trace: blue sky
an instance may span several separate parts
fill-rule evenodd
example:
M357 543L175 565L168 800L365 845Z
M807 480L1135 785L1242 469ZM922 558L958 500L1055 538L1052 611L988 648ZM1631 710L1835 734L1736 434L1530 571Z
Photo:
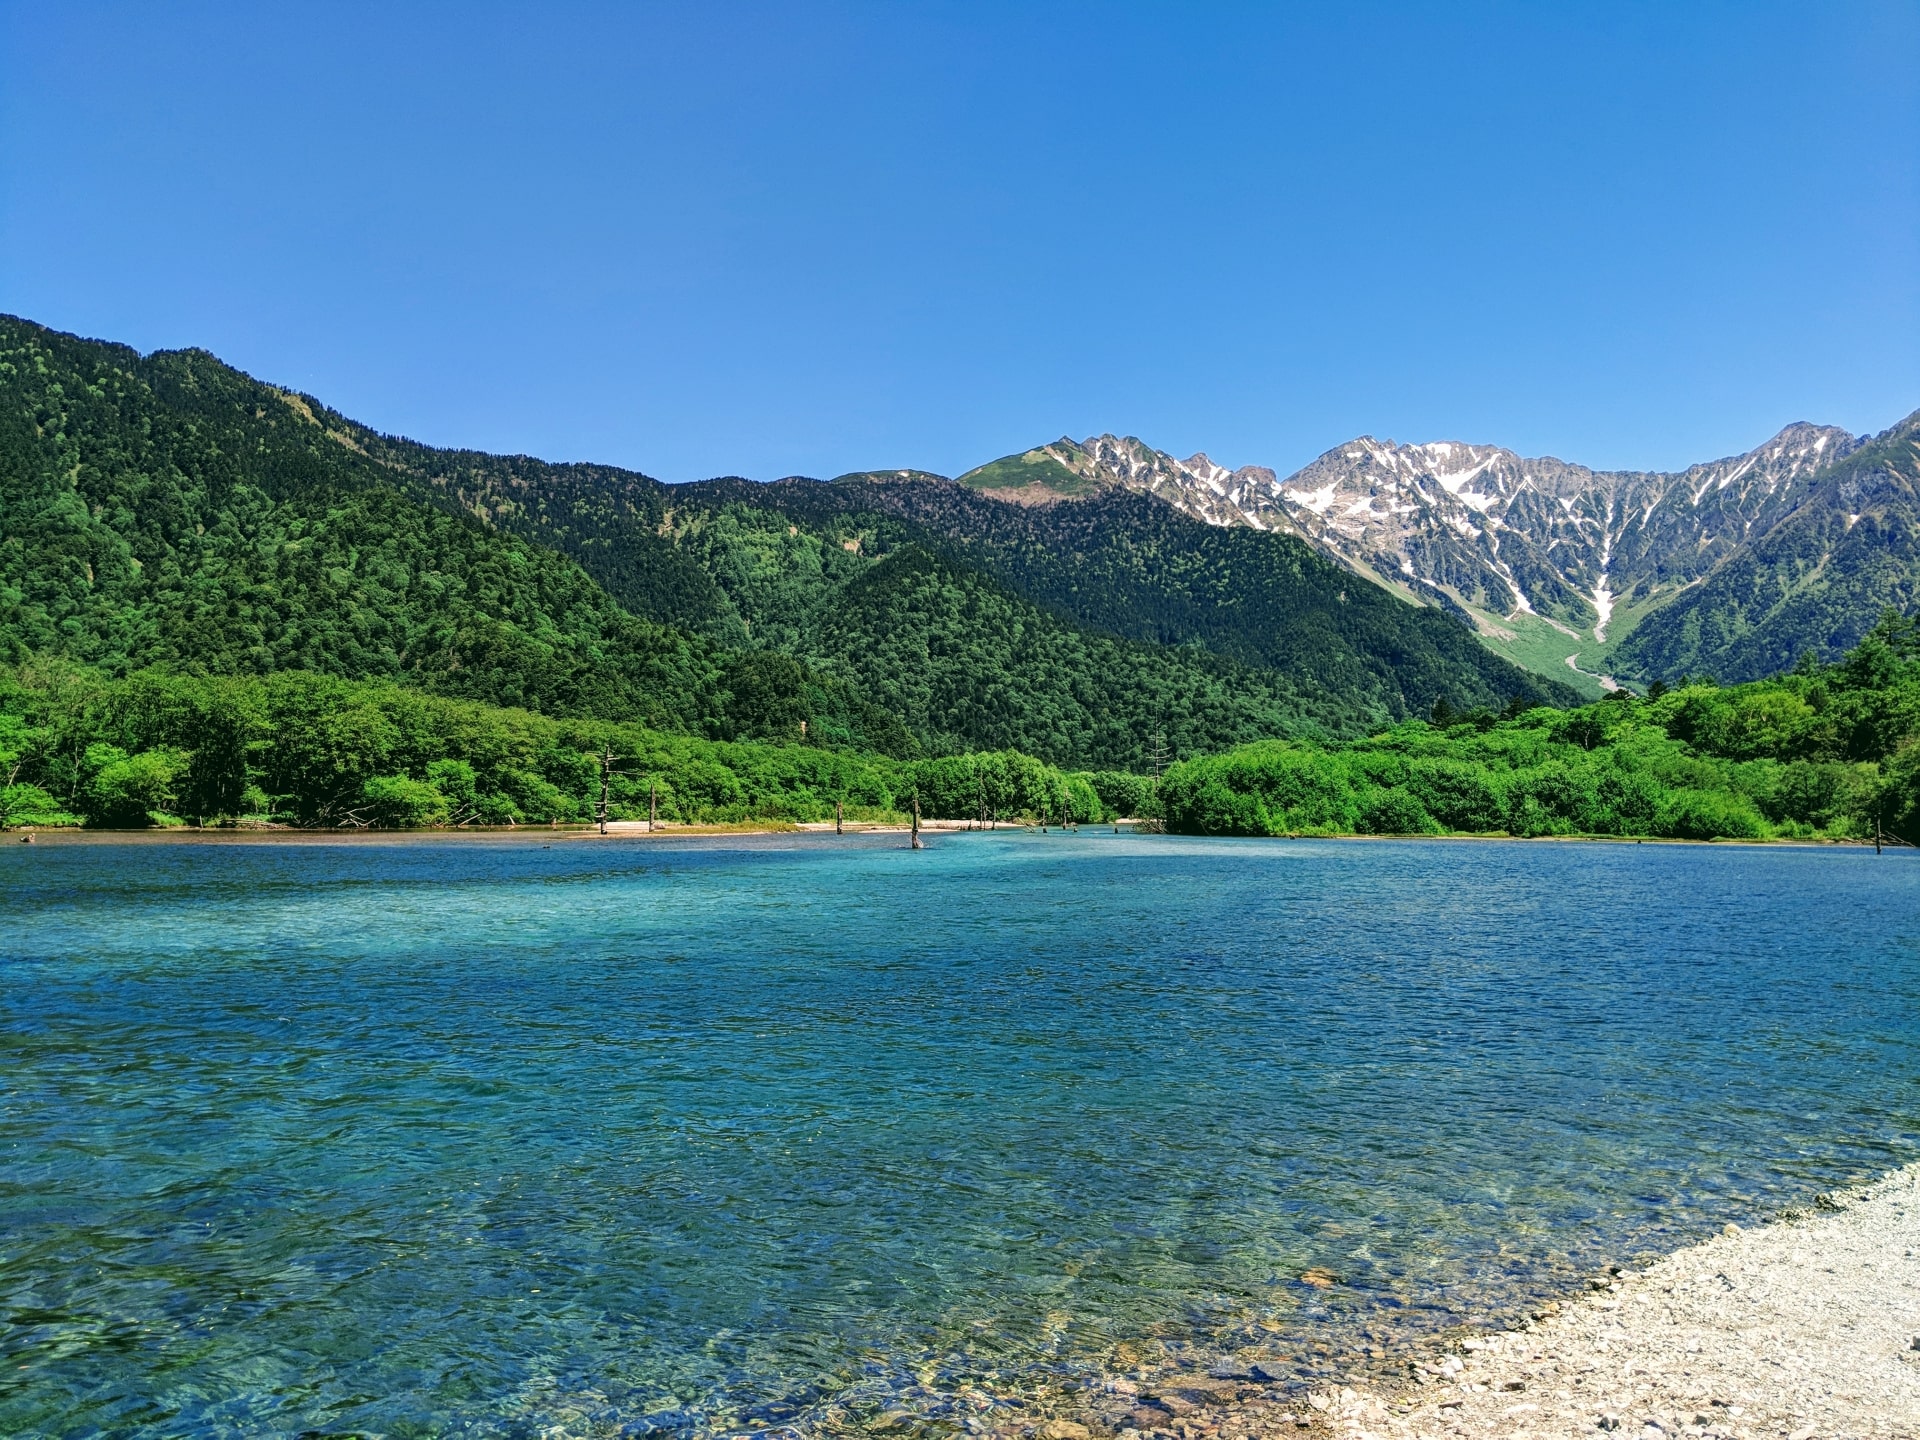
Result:
M1354 434L1490 441L1597 465L1668 468L1745 449L1796 418L1878 430L1920 401L1920 4L993 5L966 4L277 6L0 5L0 310L146 348L198 345L381 428L432 442L626 464L670 480L912 466L950 472L1066 433L1131 432L1165 449L1290 470Z

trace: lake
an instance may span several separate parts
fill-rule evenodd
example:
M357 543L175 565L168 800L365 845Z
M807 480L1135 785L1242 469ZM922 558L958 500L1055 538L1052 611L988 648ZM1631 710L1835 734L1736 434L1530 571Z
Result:
M958 1424L955 1395L1063 1396L1111 1371L1260 1355L1310 1382L1452 1325L1499 1324L1606 1264L1654 1254L1920 1157L1920 857L1847 849L1421 841L1263 842L1019 832L937 834L916 854L900 836L5 845L0 862L0 1432L10 1435L686 1435Z

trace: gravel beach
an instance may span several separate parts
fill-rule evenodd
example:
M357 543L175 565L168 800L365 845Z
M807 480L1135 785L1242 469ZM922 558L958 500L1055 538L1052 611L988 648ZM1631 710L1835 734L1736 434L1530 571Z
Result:
M1746 1232L1734 1228L1634 1273L1594 1278L1591 1291L1526 1328L1420 1361L1413 1383L1397 1395L1371 1396L1348 1390L1314 1396L1314 1418L1339 1435L1390 1437L1503 1437L1618 1436L1620 1440L1678 1440L1681 1436L1837 1440L1841 1437L1920 1437L1920 1166L1912 1166L1865 1187L1825 1196L1815 1210Z

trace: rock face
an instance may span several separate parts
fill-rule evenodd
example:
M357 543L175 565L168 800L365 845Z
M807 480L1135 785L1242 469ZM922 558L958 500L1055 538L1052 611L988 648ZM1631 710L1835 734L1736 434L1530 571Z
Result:
M1647 674L1712 673L1724 679L1747 679L1787 669L1806 651L1828 659L1857 642L1886 606L1910 613L1920 602L1920 415L1860 445L1810 479L1794 483L1795 501L1769 523L1755 524L1751 540L1733 550L1696 584L1650 615L1617 652L1621 662Z
M1500 617L1534 611L1604 641L1617 604L1628 599L1641 606L1669 597L1704 574L1746 539L1792 509L1815 475L1858 443L1843 431L1800 423L1747 454L1696 466L1677 474L1596 471L1550 458L1529 459L1495 447L1446 442L1401 446L1364 437L1325 455L1278 486L1275 499L1304 534L1357 565L1413 591L1442 592L1467 607Z
M1673 473L1596 471L1552 458L1527 458L1500 447L1451 442L1402 445L1365 436L1335 448L1284 480L1264 466L1225 469L1201 453L1182 461L1131 437L1097 436L1078 443L1065 439L962 476L963 482L991 489L994 478L1019 476L1025 499L1072 498L1110 485L1148 492L1206 522L1296 533L1359 572L1422 602L1448 604L1496 618L1535 613L1604 643L1617 605L1647 609L1699 580L1730 554L1793 510L1811 491L1813 479L1862 443L1843 430L1801 423L1789 426L1756 450Z

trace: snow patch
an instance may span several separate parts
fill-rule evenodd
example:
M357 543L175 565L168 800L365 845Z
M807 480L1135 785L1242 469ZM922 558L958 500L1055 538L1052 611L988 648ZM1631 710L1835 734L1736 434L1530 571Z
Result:
M1433 478L1450 494L1457 494L1466 483L1486 470L1496 459L1497 455L1489 455L1487 458L1465 470L1443 474L1436 472ZM1439 450L1444 450L1450 454L1452 446L1437 445L1428 448Z
M1594 630L1595 641L1604 643L1606 626L1609 622L1613 609L1613 596L1610 590L1606 574L1603 572L1593 591L1592 598L1598 617L1598 621Z
M1333 504L1336 486L1330 483L1314 491L1285 491L1283 497L1310 510L1317 515L1322 514Z
M1755 462L1756 457L1750 455L1740 466L1719 480L1716 488L1723 489L1750 469Z

